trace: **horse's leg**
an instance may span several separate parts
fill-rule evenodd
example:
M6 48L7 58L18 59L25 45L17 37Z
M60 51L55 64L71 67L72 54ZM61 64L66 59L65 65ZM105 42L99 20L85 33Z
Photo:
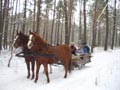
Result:
M64 78L68 78L67 77L68 65L65 61L64 63L65 73Z
M34 82L37 83L39 71L41 64L41 63L36 62L36 77Z
M46 64L43 64L45 73L47 78L47 83L51 82L50 81L48 73L48 64L44 63Z
M52 67L50 63L49 65L50 69L50 73L52 73Z
M26 59L25 60L27 67L28 74L27 77L28 79L30 76L30 60Z
M72 59L71 58L73 57L70 57L69 61L68 70L69 68L69 73L71 73L71 69L72 63Z
M64 66L65 70L65 74L64 78L67 78L67 74L68 70L70 74L71 70L71 56L69 59L65 59ZM69 60L69 61L68 62L68 60Z
M68 77L67 76L67 70L65 66L65 73L64 78Z
M50 63L49 65L50 71L50 75L52 72L52 67ZM44 71L43 72L44 74Z
M32 69L32 76L31 80L34 79L34 72L35 60L33 60L31 61Z

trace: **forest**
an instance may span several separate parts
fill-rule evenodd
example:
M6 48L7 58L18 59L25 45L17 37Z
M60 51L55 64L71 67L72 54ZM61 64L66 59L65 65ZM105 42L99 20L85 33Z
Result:
M17 32L23 32L23 33L28 35L29 34L29 30L36 32L37 32L41 35L44 40L53 45L60 44L65 44L69 45L72 41L73 42L77 45L78 45L79 40L85 40L87 43L91 48L91 52L95 51L94 50L94 47L102 47L105 51L109 49L107 48L113 49L116 47L120 47L120 0L0 0L0 51L8 49L9 50L11 50L12 46L13 41L14 43L14 38Z
M0 90L120 90L120 37L120 0L0 0ZM78 52L87 44L90 48L90 53L84 53ZM76 48L75 54L73 55L71 46L75 44ZM82 47L81 41L85 42ZM85 54L88 56L84 58ZM77 59L73 57L78 57ZM50 72L52 69L52 73Z

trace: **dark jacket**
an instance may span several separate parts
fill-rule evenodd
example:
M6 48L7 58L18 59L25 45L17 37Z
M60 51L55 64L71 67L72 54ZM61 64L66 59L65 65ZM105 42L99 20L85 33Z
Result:
M71 50L71 53L74 55L76 55L76 50L77 50L75 46L71 45L73 46L70 46Z
M83 48L84 53L90 53L90 49L86 44Z

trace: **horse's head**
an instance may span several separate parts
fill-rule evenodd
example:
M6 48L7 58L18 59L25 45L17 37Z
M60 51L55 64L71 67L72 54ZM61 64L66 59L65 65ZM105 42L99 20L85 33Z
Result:
M31 32L30 30L29 34L30 32L29 39L29 40L27 44L28 48L31 49L34 45L38 46L43 45L47 44L46 43L40 36L37 32Z
M24 33L19 32L18 34L18 31L15 37L13 45L15 48L22 47L26 45L27 45L28 40L28 36L23 34Z
M35 38L34 33L30 31L29 34L30 34L29 37L28 44L27 42L27 46L30 50L32 48L35 42Z

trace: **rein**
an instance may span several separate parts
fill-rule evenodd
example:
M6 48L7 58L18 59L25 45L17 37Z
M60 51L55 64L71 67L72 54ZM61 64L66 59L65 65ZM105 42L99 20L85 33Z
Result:
M55 51L55 50L54 46L53 46L49 44L39 45L41 44L36 43L36 45L38 45L42 48L39 48L40 51L39 53L41 54L38 55L39 58L39 55L42 56L44 56L47 57L45 56L53 58L56 60L57 58ZM52 48L52 52L54 53L50 54L49 54L48 50L49 46ZM43 51L45 51L45 53L41 53L40 52Z
M41 57L39 56L43 57L54 58L56 57L56 54L51 54L38 52L34 53L36 52L32 52L29 50L23 50L23 51L17 54L16 55L16 56L21 57ZM47 44L48 45L44 46L45 47L41 49L46 49L47 50L49 45Z

